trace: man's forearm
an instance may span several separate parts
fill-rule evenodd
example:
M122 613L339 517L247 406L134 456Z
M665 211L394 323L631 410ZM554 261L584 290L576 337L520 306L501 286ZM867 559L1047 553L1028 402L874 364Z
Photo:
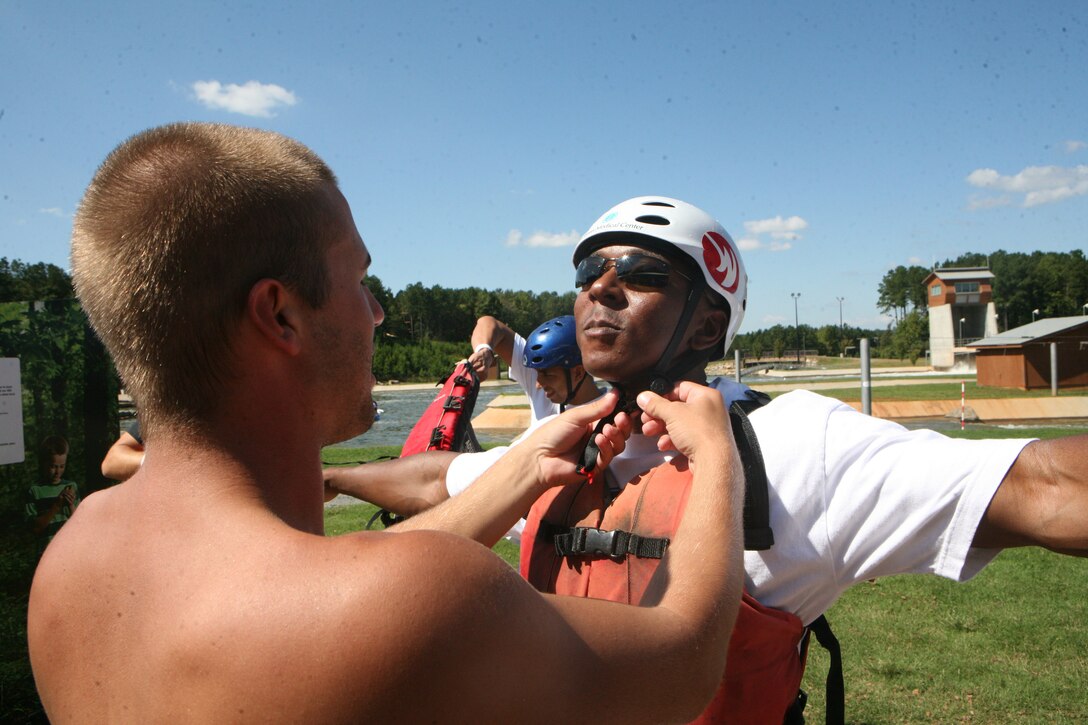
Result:
M522 518L544 489L536 477L531 474L532 462L531 447L526 447L520 454L514 446L462 493L393 527L393 531L438 530L470 538L490 547L503 537L518 520Z
M331 489L374 504L399 515L414 516L439 504L449 498L445 483L445 475L450 463L457 454L447 451L429 451L399 459L373 462L358 466L341 468L325 468L324 475L326 486Z
M1025 447L1009 470L990 504L974 538L974 545L987 548L1000 548L1033 545L1072 555L1088 556L1088 434L1045 441L1036 441Z

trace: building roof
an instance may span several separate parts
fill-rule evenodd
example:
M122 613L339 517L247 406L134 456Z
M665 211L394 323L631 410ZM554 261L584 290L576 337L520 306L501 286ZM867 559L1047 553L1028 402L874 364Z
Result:
M925 282L927 285L931 278L936 277L944 281L975 280L987 280L992 279L996 276L987 268L983 267L965 267L963 268L955 268L935 269L926 277Z
M1005 347L1019 346L1036 342L1048 337L1082 326L1088 327L1088 316L1071 316L1065 317L1045 318L1001 333L995 336L989 337L967 345L967 347Z

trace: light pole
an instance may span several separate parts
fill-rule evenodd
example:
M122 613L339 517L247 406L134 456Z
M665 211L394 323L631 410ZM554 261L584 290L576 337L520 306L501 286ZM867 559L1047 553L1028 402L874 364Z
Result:
M799 332L798 299L801 295L801 293L791 293L791 297L793 298L795 305L795 342L797 363L800 364L800 341Z
M963 325L965 321L965 318L959 318L959 343L961 347L963 343Z
M845 298L841 297L836 297L839 304L840 320L840 357L844 356L843 346L844 338L843 313L843 308L842 306Z
M1040 310L1037 308L1032 310L1032 322L1036 321L1036 317L1040 314Z

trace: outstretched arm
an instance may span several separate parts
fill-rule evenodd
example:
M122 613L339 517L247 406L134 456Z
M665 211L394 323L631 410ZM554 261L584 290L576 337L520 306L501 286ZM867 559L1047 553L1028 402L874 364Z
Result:
M1035 441L1024 448L1002 481L975 534L973 546L989 548L1002 548L1033 545L1076 556L1088 556L1088 434L1045 441Z
M446 473L452 460L458 454L451 451L426 451L411 456L387 461L378 461L351 467L330 467L323 470L326 502L341 493L372 503L398 515L413 516L438 504L449 498L446 482Z
M491 316L484 316L479 318L470 339L474 351L467 359L476 371L482 381L487 379L488 372L495 362L495 355L500 356L509 367L513 354L514 332L504 323Z

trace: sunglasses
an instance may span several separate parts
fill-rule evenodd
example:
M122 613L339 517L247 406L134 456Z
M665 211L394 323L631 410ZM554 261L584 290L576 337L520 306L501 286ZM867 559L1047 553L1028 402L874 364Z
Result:
M595 282L611 267L615 269L617 278L626 285L631 286L654 288L663 288L668 285L670 273L675 272L683 278L690 280L688 276L673 268L671 264L660 258L636 253L614 258L609 258L593 255L585 257L576 267L575 286L583 289Z

